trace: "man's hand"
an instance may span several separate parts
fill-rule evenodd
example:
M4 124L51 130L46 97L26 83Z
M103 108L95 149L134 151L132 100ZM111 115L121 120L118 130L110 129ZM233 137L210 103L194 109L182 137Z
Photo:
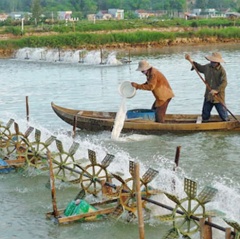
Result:
M218 91L217 91L213 89L210 91L211 96L212 94L213 96L218 94Z
M189 54L185 54L185 59L189 61L189 62L193 62Z
M138 85L137 83L133 82L131 82L131 85L135 88L137 89Z

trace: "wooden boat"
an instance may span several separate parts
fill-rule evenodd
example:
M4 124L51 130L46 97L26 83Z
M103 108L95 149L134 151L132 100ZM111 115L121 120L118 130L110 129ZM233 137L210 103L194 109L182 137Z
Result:
M235 119L230 115L230 121L225 122L220 119L218 115L212 115L210 120L207 122L198 122L199 115L191 114L167 114L166 116L165 123L158 123L151 120L144 119L140 118L126 118L122 131L123 132L133 132L153 134L159 134L165 132L188 132L211 131L240 131L240 116L234 116L237 118ZM84 130L91 131L104 131L106 130L111 131L114 125L114 122L117 112L110 112L90 111L71 109L65 108L57 105L52 102L51 104L52 108L57 115L63 120L74 127Z

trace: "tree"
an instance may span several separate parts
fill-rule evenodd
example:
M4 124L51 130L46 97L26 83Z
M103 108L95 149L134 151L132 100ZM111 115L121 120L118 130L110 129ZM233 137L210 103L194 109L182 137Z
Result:
M90 14L96 13L97 7L97 5L95 1L93 0L83 0L83 9L82 9L85 15Z
M171 0L169 1L170 5L170 8L174 10L183 11L185 10L186 6L186 1L184 0Z
M36 25L37 24L42 13L42 9L41 5L40 0L33 0L32 3L32 16L35 20Z
M128 0L127 2L126 0L126 4L128 1L128 6L129 6L131 10L135 10L139 9L150 10L152 9L151 0ZM128 7L127 9L129 9Z
M207 5L208 1L206 0L196 0L196 2L195 7L198 8L203 9L203 10L207 8Z

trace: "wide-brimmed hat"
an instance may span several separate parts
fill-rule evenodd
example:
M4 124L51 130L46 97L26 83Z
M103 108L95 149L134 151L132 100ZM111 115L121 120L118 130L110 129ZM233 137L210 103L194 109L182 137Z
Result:
M141 60L139 63L138 68L137 67L136 71L145 71L151 68L152 66L145 60Z
M223 63L224 61L222 58L221 54L217 52L213 52L212 55L204 57L206 58L206 59L212 62L214 62Z

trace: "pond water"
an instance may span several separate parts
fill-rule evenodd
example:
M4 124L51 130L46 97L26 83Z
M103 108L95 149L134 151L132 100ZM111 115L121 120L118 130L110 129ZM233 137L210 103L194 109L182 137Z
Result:
M205 56L214 51L220 51L226 63L223 64L228 76L228 85L226 91L226 104L234 115L240 115L240 70L239 66L240 44L173 47L158 49L131 50L131 64L120 64L120 59L124 57L129 58L129 52L122 49L115 51L104 51L104 64L101 64L100 51L82 52L61 52L60 57L58 50L30 49L26 48L19 51L13 59L0 59L1 85L1 94L0 101L1 119L5 124L12 117L18 124L23 133L29 125L42 131L42 141L53 135L63 142L64 147L67 151L72 144L73 140L70 135L72 128L55 115L51 108L51 102L70 108L92 110L118 111L122 99L117 90L121 82L128 80L140 83L145 81L144 75L136 71L139 60L146 59L155 67L162 71L169 81L175 94L175 98L171 102L168 109L168 113L193 113L200 114L202 105L205 86L195 71L190 71L191 66L184 58L185 53L189 53L194 60L203 64L207 62ZM185 177L196 181L198 192L202 190L204 186L209 185L219 190L216 196L206 207L224 212L228 218L240 221L240 185L239 161L240 145L240 138L239 133L220 132L210 132L179 134L166 133L161 135L120 134L119 140L111 140L111 132L102 132L96 133L80 131L74 140L81 145L76 154L78 158L88 158L88 149L94 150L100 162L108 152L116 157L107 169L111 172L120 174L126 180L129 176L129 160L140 162L141 176L150 167L159 171L157 177L151 182L152 186L183 198L187 196L183 190L183 181ZM45 213L52 210L51 191L46 187L49 177L47 172L30 170L24 173L0 174L1 188L0 200L2 217L0 225L1 239L17 238L21 239L60 238L96 238L100 239L109 238L138 238L138 228L136 222L130 223L120 220L104 220L97 222L76 223L65 225L56 225L53 221L45 219ZM163 209L156 206L151 208L151 217L145 223L145 238L161 238L172 225L171 223L165 224L153 217L163 213ZM79 190L79 187L56 181L58 208L64 208L73 199ZM150 92L138 91L136 96L127 100L126 105L127 109L141 108L150 108L154 99ZM177 146L181 146L179 168L173 172L175 153ZM29 102L30 120L26 124L26 95ZM171 202L162 195L153 198L167 204ZM224 221L220 218L215 218L214 222L225 226ZM176 183L175 191L171 191L173 177ZM79 63L79 55L84 56L84 63ZM224 238L223 234L216 232L218 238Z

